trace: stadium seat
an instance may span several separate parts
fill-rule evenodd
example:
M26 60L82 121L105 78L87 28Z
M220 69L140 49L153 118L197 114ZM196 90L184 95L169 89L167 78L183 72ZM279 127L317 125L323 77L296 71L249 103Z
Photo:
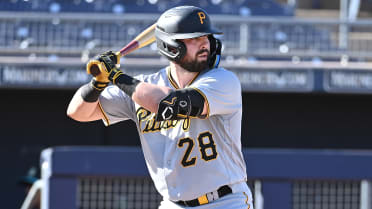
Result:
M80 12L123 13L161 13L167 9L181 5L192 5L204 8L206 10L211 14L226 14L231 15L254 16L258 15L273 16L292 16L294 13L294 9L280 4L272 0L171 0L173 1L165 0L34 0L30 1L16 0L2 0L0 3L0 11L9 11L26 12L24 11L57 13L62 12Z

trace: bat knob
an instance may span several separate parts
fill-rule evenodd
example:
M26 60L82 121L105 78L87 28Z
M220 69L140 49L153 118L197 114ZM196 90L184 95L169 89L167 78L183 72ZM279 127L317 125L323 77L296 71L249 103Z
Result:
M94 77L98 76L101 73L99 67L97 63L92 63L94 62L96 61L94 61L89 63L88 62L87 68L87 70L86 68L88 74L90 74Z

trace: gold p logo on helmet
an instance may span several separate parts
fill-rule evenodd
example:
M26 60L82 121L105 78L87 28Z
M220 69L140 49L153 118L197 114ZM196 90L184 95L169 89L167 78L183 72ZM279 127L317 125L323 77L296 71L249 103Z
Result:
M201 24L205 23L203 21L206 17L205 13L203 12L199 12L196 14L198 14Z

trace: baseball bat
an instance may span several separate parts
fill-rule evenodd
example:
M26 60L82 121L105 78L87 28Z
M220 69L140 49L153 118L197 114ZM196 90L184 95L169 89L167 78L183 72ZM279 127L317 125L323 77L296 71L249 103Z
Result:
M116 54L118 58L125 56L136 50L148 45L154 42L155 40L155 31L156 23L147 28L138 35L129 43L120 50L119 51L114 54ZM100 74L100 71L97 65L92 65L90 69L87 70L91 75L96 76Z

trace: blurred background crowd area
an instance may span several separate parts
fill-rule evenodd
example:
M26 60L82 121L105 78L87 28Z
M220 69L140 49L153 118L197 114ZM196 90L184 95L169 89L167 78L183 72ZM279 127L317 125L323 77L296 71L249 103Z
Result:
M25 11L58 13L63 12L96 12L120 14L127 13L161 13L172 7L182 5L197 5L205 9L212 14L225 14L249 16L252 15L293 15L293 7L270 0L261 1L243 0L234 0L230 1L218 0L204 0L200 1L192 0L136 0L132 1L128 0L70 0L66 1L58 0L30 0L26 1L22 0L6 0L1 3L2 10L9 11Z
M329 149L372 149L371 133L372 115L372 78L371 67L372 37L371 0L194 0L0 0L0 113L1 117L0 124L0 162L5 171L0 174L6 189L2 191L1 196L8 197L1 208L15 208L20 206L24 196L24 185L29 185L38 177L40 152L47 147L70 145L99 146L141 146L133 121L126 121L106 128L101 121L85 123L75 122L66 116L67 105L77 88L91 79L85 72L85 64L91 57L108 50L118 50L128 43L145 28L153 24L162 12L169 8L180 5L195 5L203 8L211 15L213 24L225 33L218 37L223 43L222 66L235 72L241 80L243 91L243 112L242 145L247 148ZM121 59L122 69L129 74L151 73L167 65L167 61L159 55L154 43Z
M0 3L1 7L1 11L32 12L68 13L73 12L96 12L120 14L127 13L162 13L167 9L175 6L184 5L192 5L199 6L205 9L211 14L223 14L247 16L254 16L258 15L271 16L280 16L284 15L289 16L302 16L306 14L310 16L318 17L322 16L329 17L337 17L340 6L340 0L334 0L327 1L315 0L265 0L261 1L255 0L191 0L109 0L45 0L5 0ZM368 0L361 0L360 14L363 18L371 15L369 12L372 6L372 1Z
M372 1L366 0L335 0L331 1L309 0L283 0L279 1L269 0L202 0L198 1L190 0L137 0L133 1L117 0L70 0L66 1L50 0L5 0L0 2L0 61L12 62L13 56L17 56L17 62L21 61L58 62L64 57L68 57L71 62L85 62L92 56L108 49L118 50L155 21L158 16L168 8L185 4L198 6L203 8L212 15L214 24L226 33L222 36L224 57L227 61L252 62L259 60L286 60L294 62L308 61L315 65L321 64L325 61L340 61L344 63L350 61L368 61L371 57L371 31L369 21L363 20L354 21L358 18L366 19L371 15L369 11ZM155 43L150 46L133 54L138 57L149 56L158 56ZM78 54L81 60L76 60Z

